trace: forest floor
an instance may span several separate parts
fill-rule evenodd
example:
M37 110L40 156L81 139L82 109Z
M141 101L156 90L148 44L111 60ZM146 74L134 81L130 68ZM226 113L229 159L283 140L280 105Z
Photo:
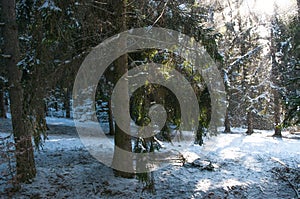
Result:
M47 139L42 150L35 152L37 175L31 184L22 184L20 191L12 194L7 192L9 186L4 180L0 180L0 198L133 198L240 198L274 198L297 198L300 191L300 136L296 134L292 135L284 131L284 138L272 138L272 131L262 131L256 130L255 134L248 136L244 133L246 129L238 128L233 129L234 133L228 134L221 133L217 136L209 139L204 146L192 146L186 149L177 149L186 160L184 164L175 162L153 172L155 193L150 193L143 183L135 179L126 179L114 176L113 170L96 160L87 150L79 138L72 120L48 118L49 130ZM11 134L11 123L9 119L0 119L0 138ZM0 162L0 173L5 171L7 165ZM212 167L203 166L208 162ZM166 148L171 145L165 143Z

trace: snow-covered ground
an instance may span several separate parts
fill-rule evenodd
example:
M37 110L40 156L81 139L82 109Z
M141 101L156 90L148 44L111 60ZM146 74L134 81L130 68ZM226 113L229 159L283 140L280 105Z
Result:
M233 134L220 134L207 140L203 146L192 145L188 147L174 143L164 143L165 148L161 151L175 150L179 157L184 157L185 163L175 161L159 170L153 172L155 184L155 194L149 193L142 183L135 179L126 179L115 177L112 169L106 166L91 156L79 138L72 120L66 119L46 118L50 128L48 137L42 150L36 153L37 176L31 184L23 184L21 191L15 194L12 198L296 198L296 192L288 182L277 178L274 172L274 167L284 167L283 162L288 167L300 170L300 140L298 136L284 132L285 137L281 139L271 137L272 131L258 131L250 136L245 135L245 129L235 128ZM0 122L0 136L5 136L9 130L10 120L2 120ZM111 147L111 143L102 142L102 147ZM300 189L300 178L298 184L294 184L294 188ZM2 198L8 198L8 195L2 192ZM114 138L108 137L112 143ZM209 163L210 169L206 167Z

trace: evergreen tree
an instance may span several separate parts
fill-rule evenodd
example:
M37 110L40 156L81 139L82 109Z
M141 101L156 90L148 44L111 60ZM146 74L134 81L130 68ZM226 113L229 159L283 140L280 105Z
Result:
M3 29L4 47L3 53L8 57L6 60L6 67L8 75L9 92L10 100L10 105L12 118L13 132L15 143L16 153L15 151L16 161L17 180L20 182L30 182L34 178L36 174L35 163L31 138L31 132L29 128L28 122L28 118L26 114L24 106L26 106L25 98L24 93L25 91L22 84L22 78L23 74L17 65L20 59L20 51L19 40L18 27L16 17L16 4L15 0L8 1L4 0L1 1L2 11L2 19L4 23Z
M286 90L285 95L285 104L286 112L285 117L283 122L284 126L287 126L300 124L300 89L299 91L300 83L300 1L297 0L298 10L298 16L293 17L290 21L287 27L289 35L288 33L287 39L289 47L288 49L288 60L286 65L285 80L284 85Z

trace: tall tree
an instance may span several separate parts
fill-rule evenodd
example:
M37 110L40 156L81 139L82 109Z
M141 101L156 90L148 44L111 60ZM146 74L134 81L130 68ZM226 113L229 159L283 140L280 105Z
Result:
M128 127L124 129L120 128L117 122L115 124L115 150L113 160L113 165L119 168L127 168L132 171L133 166L133 162L131 158L127 156L125 158L124 154L120 153L116 148L117 147L128 152L132 152L132 148L131 137L128 132L124 132L130 129L130 121L126 114L126 110L116 110L120 118L122 118L122 122ZM119 0L114 2L115 12L117 15L116 19L116 23L119 28L119 32L127 31L127 21L126 14L127 0ZM128 70L128 55L124 54L115 61L117 75L120 79ZM122 93L118 93L122 98L122 102L129 106L129 101L128 82L121 85L123 89L120 89ZM122 177L129 178L133 177L135 174L126 172L123 171L115 170L115 174ZM120 44L123 48L125 44L126 46L126 42Z
M298 16L296 16L289 22L288 27L289 33L288 38L290 39L289 43L290 47L289 52L289 60L286 66L287 71L284 75L288 78L285 82L286 94L285 98L286 112L285 117L283 122L285 126L290 126L300 124L300 113L299 109L300 103L300 94L299 90L300 86L300 49L299 51L300 43L300 0L297 1L298 9Z
M6 65L8 77L9 92L10 100L10 104L12 119L13 132L16 150L16 164L17 180L21 182L28 182L35 177L36 173L32 142L30 132L27 128L28 126L26 113L25 115L24 110L24 91L22 83L22 72L17 65L20 59L20 51L19 42L18 27L16 21L16 4L15 0L1 0L2 10L2 19L4 24L3 29L4 44L4 48L3 53L7 55L8 59L6 59Z
M286 62L287 54L287 47L283 41L286 33L284 25L279 19L277 14L275 13L272 19L271 24L270 48L271 64L272 64L271 73L272 88L273 98L274 121L274 136L278 137L282 137L281 129L282 129L281 117L282 113L282 92L283 70L285 66Z

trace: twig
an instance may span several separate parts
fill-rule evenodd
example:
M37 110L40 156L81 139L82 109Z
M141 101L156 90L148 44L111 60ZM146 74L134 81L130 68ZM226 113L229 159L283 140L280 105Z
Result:
M288 166L283 162L277 158L273 157L271 157L272 160L279 163L285 167L288 168Z
M164 5L163 9L160 15L159 16L152 25L151 27L155 27L154 26L160 19L163 15L165 11L166 7L168 3L168 0L167 0Z
M261 185L258 185L261 192L264 193L265 193L264 190Z

